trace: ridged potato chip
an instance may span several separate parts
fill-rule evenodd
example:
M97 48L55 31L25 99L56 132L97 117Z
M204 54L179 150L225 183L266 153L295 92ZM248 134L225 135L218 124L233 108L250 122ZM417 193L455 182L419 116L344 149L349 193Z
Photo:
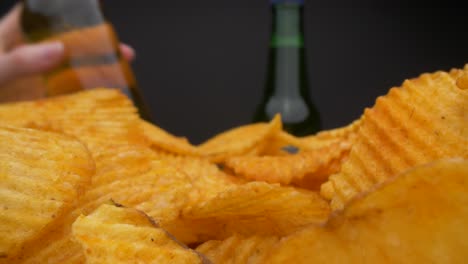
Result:
M100 145L93 153L96 165L96 173L93 178L93 182L83 197L77 201L77 207L50 232L41 237L42 243L29 248L28 252L23 252L21 258L24 263L82 263L83 255L79 250L77 243L71 240L71 225L80 214L90 214L101 205L111 200L129 207L136 208L146 213L162 224L166 221L171 221L179 216L182 209L189 201L189 194L192 188L190 181L186 175L180 172L163 161L158 160L151 149L139 145L112 144L108 145Z
M339 172L342 164L347 158L352 147L357 137L357 133L362 122L362 118L345 127L321 132L314 136L302 137L295 137L283 131L276 132L266 140L257 148L259 150L253 155L243 155L227 157L222 164L235 174L249 180L265 181L271 183L279 183L285 185L292 185L313 190L318 190L321 184L325 182L331 174Z
M339 171L341 163L347 158L351 146L348 144L350 140L342 142L337 142L328 146L312 151L301 151L297 154L293 154L273 156L240 156L227 158L224 163L226 167L230 168L236 175L241 176L249 180L262 181L270 183L279 183L285 185L292 185L314 190L319 190L320 185L327 180L329 175Z
M224 239L234 234L249 235L284 235L311 224L322 224L329 218L329 205L315 192L259 182L252 182L246 184L232 187L219 194L215 197L207 201L199 203L185 209L178 220L163 227L183 242L189 244L202 242L215 239Z
M281 119L278 114L270 123L259 123L237 127L219 134L210 139L198 146L200 153L205 156L209 157L212 161L219 162L230 156L241 155L248 153L255 149L255 147L261 145L263 141L268 139L268 137L281 130L282 126Z
M263 258L265 254L269 252L274 245L277 244L280 238L275 236L260 236L244 237L237 235L235 235L223 241L213 240L206 242L195 249L201 253L214 263L246 264L258 263Z
M343 164L340 172L330 177L329 181L322 186L321 193L324 197L331 199L332 209L342 209L347 202L360 193L365 192L389 178L413 166L444 158L457 157L468 158L468 129L466 129L468 121L468 90L460 89L456 84L453 73L437 72L433 74L423 74L419 78L405 81L402 87L391 89L388 95L379 98L373 108L365 111L363 122L358 133L358 138L351 151L348 160ZM464 76L468 74L468 70L458 73Z
M111 205L102 205L94 212L87 216L80 216L73 225L72 231L74 239L78 241L83 248L87 264L110 263L188 263L204 263L203 259L199 254L174 240L167 232L160 228L147 216L143 213L134 209L122 208Z
M362 118L359 119L344 127L328 130L321 131L315 135L303 137L296 137L284 131L279 131L273 134L268 141L264 142L260 155L269 156L278 156L291 154L293 152L307 151L307 152L320 150L335 147L339 144L345 151L349 151L356 137L356 135L362 123Z
M195 146L191 145L186 138L175 137L175 136L160 128L155 125L145 121L140 121L140 128L142 132L147 139L151 147L158 149L163 150L167 152L182 155L190 155L199 156L200 154L198 150Z
M227 158L224 164L235 172L235 174L250 180L263 181L270 183L290 184L293 180L302 178L307 174L314 171L317 166L318 168L320 161L318 155L314 155L314 153L302 152L294 155L274 156L242 156Z
M185 174L191 180L192 188L189 193L190 199L190 204L194 204L211 199L228 188L245 182L241 179L237 178L226 173L217 166L205 158L189 156L180 156L167 153L160 151L156 151L155 153L157 157Z
M132 142L139 143L144 139L138 126L140 121L136 109L128 98L116 89L95 89L87 91L81 92L75 94L50 98L36 101L7 104L0 105L0 119L3 124L54 131L77 137L86 144L92 151L94 145L102 143L115 142Z
M258 263L423 263L465 263L468 258L468 242L466 238L468 234L468 177L468 160L451 160L449 161L440 161L413 169L389 182L365 196L354 200L342 213L334 218L324 227L310 227L284 238L265 255Z
M312 142L321 140L325 140L344 139L349 137L356 133L359 129L362 124L362 117L361 117L350 124L346 126L329 130L325 130L320 132L313 136L308 136L303 138L304 142L310 141ZM314 148L313 146L310 148Z
M84 210L84 212L90 212L95 209L101 204L111 200L128 207L135 208L144 212L159 221L168 220L175 218L179 215L181 208L187 204L189 200L189 193L192 188L191 180L186 175L175 168L165 161L158 160L152 151L145 147L125 145L120 146L116 145L111 145L103 147L103 152L113 152L119 155L104 155L95 157L96 165L96 174L93 184L85 195L80 201L80 210ZM140 153L144 153L144 159L139 159Z
M8 262L24 247L25 243L34 240L47 230L63 215L68 213L74 206L78 198L82 195L84 190L90 183L91 177L94 173L94 163L89 152L82 143L72 138L63 135L35 130L10 127L0 127L0 261Z
M70 144L48 145L47 150L40 148L42 140L27 143L31 138L26 138L10 150L12 136L0 129L0 175L18 176L0 183L0 202L20 185L30 202L0 206L0 229L16 235L29 224L34 224L30 237L12 247L16 252L0 259L1 264L29 263L70 264L96 263L147 262L174 262L174 258L189 262L209 261L175 240L181 241L205 254L215 263L422 263L464 263L468 246L464 239L468 212L464 207L467 203L468 148L467 112L468 64L464 70L427 74L405 82L402 88L393 88L387 96L379 98L372 109L367 109L362 117L348 126L321 132L313 136L295 137L283 131L279 114L272 122L247 125L226 131L197 146L139 118L136 109L125 95L114 89L99 89L37 101L0 105L0 124L38 129L31 132L51 134L49 141L58 135L37 130L63 133L62 137L81 146L95 170L86 165L86 159L73 157L78 151ZM52 179L54 175L38 172L66 170L71 165L78 166L72 170L93 171L91 181L71 184L67 181L62 190L76 190L61 196L71 200L45 202L62 202L63 208L54 217L42 222L32 217L36 211L51 217L52 207L40 207L42 200L33 200L30 190L46 190L55 184L37 184L37 175ZM32 215L12 215L17 227L1 226L3 214L19 204L30 211ZM462 157L457 160L441 161L408 171L416 166L447 157ZM12 243L0 233L0 250L3 242ZM8 163L12 155L21 160L12 164ZM31 147L42 151L32 156ZM321 196L314 192L321 185ZM187 259L187 253L196 260ZM42 192L44 197L53 193Z
M44 263L53 264L59 264L63 263L72 264L80 264L84 263L84 255L81 246L76 242L71 239L71 226L81 212L75 212L75 211L56 220L53 226L34 241L26 244L24 248L20 253L20 254L5 264L15 263L28 264ZM4 263L0 259L0 263Z

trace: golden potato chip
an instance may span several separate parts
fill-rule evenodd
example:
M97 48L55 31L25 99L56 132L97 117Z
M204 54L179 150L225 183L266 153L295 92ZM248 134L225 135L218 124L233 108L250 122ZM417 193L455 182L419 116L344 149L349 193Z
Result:
M92 188L94 189L106 184L108 184L118 180L131 178L133 176L145 173L151 170L153 165L153 161L157 160L158 158L150 148L132 144L115 144L111 143L106 145L101 145L92 152L93 157L96 163L97 171L96 175L93 177Z
M152 124L145 121L140 121L140 128L142 132L149 142L151 147L163 150L172 153L183 155L199 155L198 149L194 146L190 144L186 138L180 138L175 136Z
M118 156L104 156L95 157L97 170L93 184L80 202L80 210L84 210L85 213L90 212L95 209L101 204L111 200L128 207L132 207L142 211L159 221L168 220L175 218L179 215L181 208L187 204L189 200L189 191L193 188L190 179L184 174L164 161L154 158L153 152L142 146L131 146L125 145L121 146L109 145L107 151L119 152ZM141 160L137 158L138 163L133 163L135 156L139 152L144 153L150 158ZM145 170L141 170L142 166ZM141 161L144 163L140 165Z
M90 182L91 177L94 172L94 163L88 151L83 144L73 139L60 134L44 132L35 130L9 127L0 127L0 248L0 259L11 259L23 247L25 243L36 238L53 224L55 220L72 209L77 198L83 193L84 189Z
M275 236L254 236L245 238L239 235L235 235L223 241L213 240L204 243L195 249L201 253L214 263L248 264L253 263L259 263L259 261L279 240L279 238Z
M227 158L225 165L234 171L236 175L239 175L249 180L264 181L270 183L290 184L295 178L301 178L318 166L318 159L316 159L307 153L302 152L294 155L280 156L242 156Z
M26 243L24 249L13 259L7 262L2 262L0 259L0 263L8 264L12 263L33 264L38 263L59 264L63 263L72 264L80 264L84 263L84 257L81 246L76 242L71 239L71 226L78 216L74 211L72 213L57 219L51 227L39 237L33 241Z
M330 177L329 181L322 186L321 194L331 200L333 210L343 208L344 204L358 194L367 191L377 184L411 167L438 159L454 157L468 158L468 131L467 126L468 106L468 92L457 87L456 82L451 75L444 72L437 72L433 74L423 74L419 78L405 81L402 88L392 88L388 95L379 98L373 108L365 111L363 122L359 131L357 141L353 146L348 159L343 165L340 172Z
M203 263L203 260L199 254L174 240L167 232L160 228L152 222L150 218L143 213L134 209L122 208L111 205L103 205L94 212L87 216L81 216L74 222L72 230L73 236L81 245L86 258L86 263L92 264L93 263Z
M273 156L240 156L227 158L224 164L238 175L250 180L263 181L270 183L278 183L287 185L291 184L297 186L314 190L318 190L320 185L327 180L329 175L339 171L341 163L345 160L351 147L343 143L338 142L326 147L312 151L301 151L296 154Z
M456 84L458 88L464 90L468 90L468 64L466 64L464 70L454 69L450 72L453 77L456 81Z
M465 73L465 74L461 76L458 78L456 83L458 88L462 89L463 90L468 90L468 73Z
M325 140L342 139L347 138L357 132L362 124L362 117L361 117L350 124L346 126L339 128L329 130L325 130L320 132L313 136L304 137L303 140L307 142L309 139L311 142L321 140Z
M272 135L269 140L265 142L262 150L260 154L262 155L269 156L286 155L292 152L307 151L315 151L335 147L339 144L345 151L349 150L354 142L358 130L362 122L362 118L361 118L344 127L335 129L322 131L315 135L303 137L296 137L284 131L280 131ZM293 151L289 150L293 148Z
M174 155L159 151L156 152L157 158L166 162L186 175L190 180L193 187L192 188L189 193L190 199L190 204L193 204L211 199L228 188L236 184L240 184L246 182L241 179L232 176L224 172L216 165L201 157L183 156Z
M342 214L336 216L324 227L310 227L287 237L271 249L259 263L464 263L468 257L467 247L468 225L468 161L453 160L449 161L440 161L413 169L396 178L364 197L352 201Z
M222 161L225 157L237 155L242 155L251 151L258 145L259 145L271 135L281 130L282 126L281 119L278 114L270 123L259 123L237 127L217 135L198 146L199 150L201 154L209 157L214 161Z
M260 150L258 153L259 156L278 156L287 155L301 151L299 147L300 138L293 136L285 131L281 130L273 134L259 146Z
M108 143L109 141L116 142L133 142L137 143L143 140L138 124L140 121L136 109L128 98L116 89L95 89L87 91L36 101L0 105L0 119L3 124L40 129L59 132L77 137L86 144L92 150L96 142Z
M108 145L100 145L93 153L96 165L96 173L93 178L93 182L86 193L78 202L76 209L66 218L61 220L52 231L41 237L41 244L31 245L27 252L22 252L21 258L23 263L82 263L84 258L77 243L71 240L71 225L80 214L90 214L102 204L112 200L126 206L138 208L162 223L175 219L189 200L189 193L192 188L188 177L166 163L157 159L153 151L146 147L137 145L112 144Z
M234 234L249 235L285 235L307 225L324 223L328 219L329 213L328 203L321 199L319 195L314 192L259 182L253 182L242 185L231 187L210 200L196 204L184 210L178 221L164 225L163 227L183 242L189 244L215 239L224 239Z

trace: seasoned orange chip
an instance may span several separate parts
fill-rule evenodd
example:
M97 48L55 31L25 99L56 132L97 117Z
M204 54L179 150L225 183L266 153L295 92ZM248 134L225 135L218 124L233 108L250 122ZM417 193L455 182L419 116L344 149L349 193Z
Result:
M253 182L242 185L232 187L205 202L199 203L185 209L179 220L168 224L164 227L182 241L189 244L201 242L213 239L224 239L234 234L249 235L286 235L307 225L324 223L328 219L329 213L328 203L321 199L319 195L314 192L259 182Z
M365 192L389 178L411 167L438 159L454 157L468 158L468 137L467 120L468 90L458 89L454 76L444 72L437 72L433 74L423 74L419 78L405 81L402 88L392 88L388 95L379 98L373 108L365 111L363 122L359 131L356 143L354 144L347 161L343 164L340 172L330 177L329 181L322 186L322 195L332 200L332 207L339 210L351 199L360 193Z
M318 190L321 184L327 180L330 174L338 172L341 164L345 159L349 152L350 146L344 143L337 142L326 147L312 151L301 151L297 154L293 154L274 156L242 156L227 158L224 164L229 168L234 171L236 175L241 176L249 180L264 181L270 183L278 183L288 185L290 184L314 190Z
M280 130L282 126L280 116L278 115L269 123L259 123L238 127L220 134L210 139L199 146L199 150L202 154L202 155L210 157L214 161L221 161L227 157L237 155L242 155L250 152L257 146L259 145L270 136Z
M81 244L86 259L86 263L123 263L203 263L203 259L199 254L174 240L167 232L160 228L152 222L150 218L143 213L134 209L122 208L111 205L103 205L94 212L87 216L80 216L73 225L73 236Z
M335 147L339 144L341 148L349 150L354 142L357 133L362 123L362 118L359 119L344 127L322 131L315 135L303 137L296 137L284 131L280 131L272 135L269 140L265 142L260 155L271 156L285 155L302 151L315 151L327 148Z
M179 171L168 163L164 161L156 159L152 151L145 147L140 146L118 145L111 145L103 148L103 153L110 152L120 153L117 155L104 155L96 157L96 163L97 169L94 183L91 187L81 201L80 210L84 210L84 212L91 212L101 204L111 200L128 207L133 207L144 212L159 221L169 220L178 216L182 207L189 201L189 191L193 188L190 179L183 173ZM139 152L145 153L146 157L139 157Z
M206 242L195 249L201 253L214 263L230 263L235 264L258 263L271 249L279 240L279 238L275 236L260 236L244 237L237 235L235 235L223 241L213 240Z
M320 158L310 154L310 153L303 152L294 155L276 156L242 156L229 158L225 161L225 165L237 174L250 180L263 181L270 183L290 184L293 180L302 178L307 174L313 172L319 166Z
M145 121L140 121L140 128L142 132L149 142L150 146L154 148L166 151L172 153L183 155L199 155L198 149L194 146L190 144L186 138L180 138L175 136L152 124Z
M26 250L25 243L36 239L53 225L57 219L66 214L73 208L77 199L82 195L84 190L90 182L91 177L94 172L94 163L88 151L81 142L63 135L35 130L9 127L0 127L0 248L0 259L6 259L8 263L22 248Z
M306 143L309 139L311 142L321 140L327 140L342 139L347 138L357 132L362 124L362 117L361 117L350 124L346 126L339 128L329 130L325 130L318 133L317 135L305 137L303 138Z
M189 193L190 197L190 203L193 204L211 199L228 188L245 182L241 179L227 174L216 165L212 163L205 158L189 156L179 156L162 152L155 152L158 158L169 164L173 167L184 173L188 177L192 184L192 188Z

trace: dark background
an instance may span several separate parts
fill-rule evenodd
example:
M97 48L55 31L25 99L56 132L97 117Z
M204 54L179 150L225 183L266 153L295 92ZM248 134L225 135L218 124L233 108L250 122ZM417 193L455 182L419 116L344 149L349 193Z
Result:
M104 2L104 12L114 25L122 41L131 44L137 51L137 58L133 65L138 81L158 125L174 134L188 137L192 143L198 143L224 130L250 122L254 110L261 97L266 66L270 26L268 0L245 0L227 1L223 0L197 1L189 0L169 1L153 0L147 1L109 0ZM349 1L324 1L307 1L305 23L307 55L312 96L322 116L324 130L345 125L358 118L365 108L373 105L377 96L385 94L390 87L400 85L405 79L415 77L421 73L460 67L468 62L468 34L467 9L459 7L444 8L420 7L409 7L406 1L369 2ZM4 13L15 1L1 0L0 13Z

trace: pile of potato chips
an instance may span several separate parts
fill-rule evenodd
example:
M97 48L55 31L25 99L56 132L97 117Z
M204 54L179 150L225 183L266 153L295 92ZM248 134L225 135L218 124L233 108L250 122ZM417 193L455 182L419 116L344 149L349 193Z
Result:
M43 100L0 105L0 263L464 263L468 257L468 123L468 65L463 69L425 74L405 82L382 97L357 120L346 127L321 132L316 135L299 138L282 131L281 116L276 116L271 122L246 125L222 133L197 146L139 118L136 109L126 96L113 89L99 89Z

